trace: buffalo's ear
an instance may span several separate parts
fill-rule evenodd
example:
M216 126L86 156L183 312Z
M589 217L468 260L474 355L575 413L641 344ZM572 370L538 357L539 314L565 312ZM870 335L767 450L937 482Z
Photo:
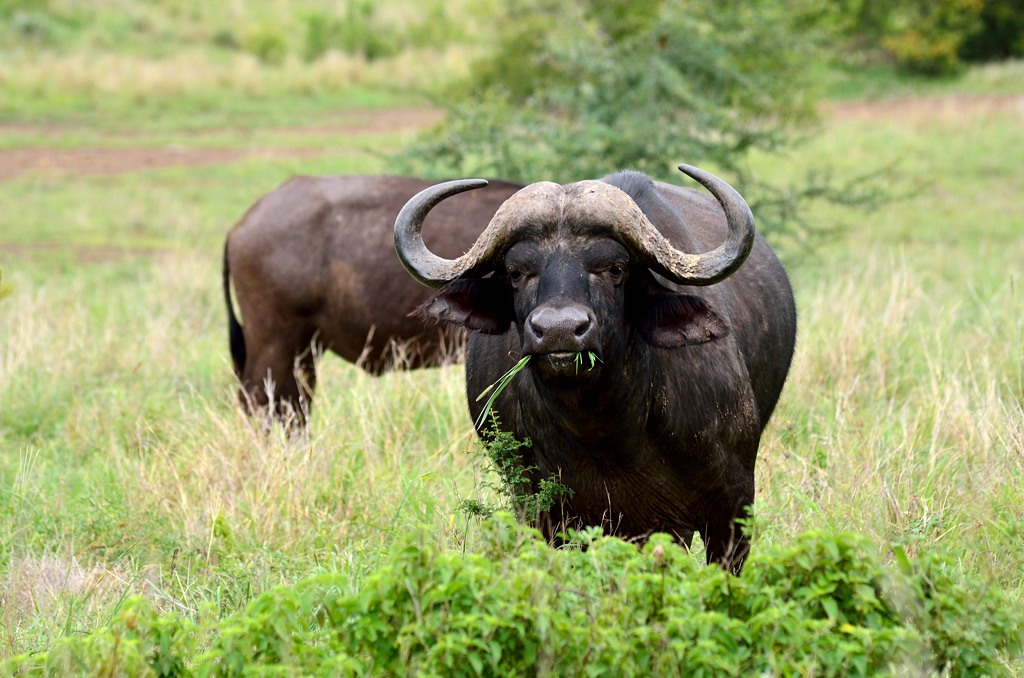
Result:
M651 294L646 295L645 303L641 313L639 325L641 334L648 343L659 348L672 348L709 342L726 336L729 332L728 324L710 308L702 298L691 295L674 293L663 288Z
M412 314L426 318L479 331L486 334L501 334L507 331L513 319L513 307L507 287L501 282L492 278L480 279L457 279L446 286L416 310Z

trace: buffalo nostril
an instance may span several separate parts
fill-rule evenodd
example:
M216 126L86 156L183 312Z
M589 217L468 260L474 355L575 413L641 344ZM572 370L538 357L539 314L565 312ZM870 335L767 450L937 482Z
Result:
M584 337L589 330L592 324L590 317L586 316L581 319L574 331L575 336L578 338Z
M543 327L537 324L532 316L527 321L526 325L528 331L533 338L538 341L542 339L544 334Z

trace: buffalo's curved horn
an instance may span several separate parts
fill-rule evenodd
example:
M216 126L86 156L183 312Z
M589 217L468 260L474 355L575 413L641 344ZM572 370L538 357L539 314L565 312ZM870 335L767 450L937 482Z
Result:
M715 176L698 168L681 163L677 168L704 186L720 203L726 215L728 232L725 242L714 250L700 255L685 255L665 261L658 260L672 275L668 276L681 284L700 285L709 285L723 280L739 269L750 253L755 239L754 217L746 201L732 186Z
M583 181L564 186L547 182L531 184L510 197L498 210L487 227L468 252L454 260L445 259L430 252L423 243L421 232L424 219L431 209L447 197L486 185L486 180L474 179L446 182L426 189L415 196L403 207L395 223L396 252L408 272L423 284L437 288L467 273L483 273L519 229L528 229L531 224L553 224L565 216L574 221L607 227L638 255L639 262L677 283L688 285L710 285L725 279L739 268L750 253L755 235L753 217L745 200L726 182L698 168L683 164L678 168L706 187L724 208L729 231L725 243L705 254L689 254L678 249L653 225L631 197L616 187L600 181Z
M423 222L430 210L443 200L458 193L484 186L488 183L480 178L446 182L425 189L409 200L400 212L395 223L395 245L399 257L406 270L423 285L438 288L463 275L481 275L486 273L518 231L530 229L531 224L554 223L561 209L563 193L562 186L549 182L539 182L523 188L504 202L471 248L460 257L450 260L430 252L424 244L421 233Z
M714 284L728 277L742 265L751 251L755 235L753 216L745 200L730 185L711 174L692 166L681 164L679 169L706 187L724 208L728 230L725 242L714 250L701 254L690 254L677 249L648 219L635 203L621 209L622 218L614 226L618 237L633 249L642 263L672 281L683 285L704 286Z
M413 278L425 285L436 288L441 287L460 275L459 267L454 265L460 260L449 260L434 254L426 246L422 237L422 225L430 210L443 200L462 192L486 186L488 182L482 179L465 179L441 183L424 189L407 202L398 215L395 224L394 236L396 250L403 265Z
M731 186L714 176L695 167L680 165L680 169L706 187L724 208L728 232L724 243L712 251L701 254L689 254L679 249L665 237L629 195L615 186L601 181L589 180L567 185L566 217L569 221L606 229L631 250L639 263L679 284L699 286L715 284L737 271L749 254L755 238L753 217L746 202Z

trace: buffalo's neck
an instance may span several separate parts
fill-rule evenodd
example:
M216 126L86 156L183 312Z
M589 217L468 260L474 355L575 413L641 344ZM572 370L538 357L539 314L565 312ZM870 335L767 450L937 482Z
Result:
M544 431L558 439L557 443L537 452L547 457L555 457L585 449L590 457L609 455L621 460L636 451L637 442L643 439L652 404L651 397L658 389L647 350L633 351L618 366L603 364L598 378L579 385L568 387L550 386L534 374L524 386L529 392L520 398L520 428L529 435L529 431Z

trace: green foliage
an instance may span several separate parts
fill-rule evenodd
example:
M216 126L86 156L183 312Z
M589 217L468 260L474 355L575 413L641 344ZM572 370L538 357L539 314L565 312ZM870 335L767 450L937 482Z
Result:
M159 614L148 601L142 598L134 598L127 601L115 623L108 629L95 634L85 643L71 637L58 640L42 662L31 661L23 665L39 668L47 675L104 674L109 675L164 676L186 676L189 659L195 652L194 643L200 627L187 617L179 614Z
M331 50L364 57L369 61L391 58L407 49L440 49L453 44L467 41L468 35L463 17L453 16L460 13L458 7L453 8L450 2L418 2L416 10L400 21L382 11L381 3L370 0L348 0L343 4L344 10L341 14L324 10L308 12L305 16L305 37L304 58L311 62ZM477 9L471 0L461 13Z
M980 14L984 6L984 0L922 0L918 2L906 2L891 14L891 30L881 37L881 45L906 69L928 75L943 75L955 72L962 68L960 57L961 46L968 35L978 30Z
M675 167L681 161L715 169L743 192L764 230L803 240L828 229L799 221L801 202L821 198L844 204L875 204L884 192L880 177L869 174L854 180L838 179L822 168L811 167L805 180L784 187L750 172L748 161L752 152L782 153L798 143L815 124L814 67L819 48L812 30L799 26L783 3L711 2L700 0L649 0L636 6L601 2L565 3L552 0L522 0L509 4L507 22L493 53L476 63L468 80L441 104L449 110L445 124L423 135L395 160L408 173L432 176L498 176L526 182L548 180L565 183L630 168L673 183L682 181Z
M961 45L960 54L966 61L987 61L1020 57L1024 56L1024 0L984 0L984 6L979 17L980 25L978 29L966 36Z
M19 12L31 11L38 12L46 12L51 4L51 0L0 0L0 17L5 18L9 17Z
M36 11L17 11L10 17L7 29L16 41L31 45L45 45L52 44L58 31L52 19L43 13Z
M894 553L899 567L886 566L866 541L848 534L806 533L787 545L757 551L739 579L715 567L701 567L667 535L655 535L642 549L592 530L564 550L551 549L535 531L520 526L509 514L499 514L484 522L478 551L462 554L439 548L427 534L412 534L396 545L387 563L350 594L346 578L329 573L265 592L237 614L219 622L193 621L177 612L156 613L144 600L130 600L114 623L84 637L67 637L46 652L13 658L0 666L10 671L72 672L144 675L240 675L255 672L330 675L595 675L610 672L620 675L903 675L928 671L946 675L1009 675L1008 665L1024 652L1024 616L996 586L958 575L955 564L929 555L913 561L899 549Z
M279 65L283 63L288 51L288 42L286 34L282 28L272 23L267 22L251 25L244 33L241 43L241 49L255 56L265 63L271 65Z
M833 54L835 61L861 67L867 62L876 61L880 58L893 62L898 68L909 73L928 76L948 76L963 71L964 62L1011 58L1024 55L1024 3L1019 0L901 0L883 3L866 0L842 0L830 3L803 2L805 21L829 32L839 47Z
M894 35L883 36L880 43L895 59L897 63L907 70L927 75L945 75L954 73L963 67L958 57L958 48L961 38L952 33L927 34L917 29L909 29Z
M561 3L550 0L524 0L510 5L508 28L504 31L494 54L476 66L460 97L449 104L453 120L414 150L425 161L462 174L495 174L526 181L542 178L563 182L592 177L617 168L632 167L662 178L676 179L673 168L676 162L711 163L739 173L743 154L751 148L774 149L785 144L792 125L810 120L813 100L807 95L809 45L786 32L783 13L777 8L738 2L708 4L678 0L644 3L633 22L620 27L609 20L609 10L590 11L604 3Z
M264 65L279 66L291 52L312 62L330 50L363 57L368 61L386 60L410 49L442 51L452 45L486 40L469 12L487 12L487 0L425 0L414 5L396 0L348 0L342 3L313 0L291 3L254 2L243 5L224 3L182 3L175 0L127 0L117 3L56 3L49 0L0 0L0 47L8 47L20 56L31 56L40 51L69 58L79 54L93 57L98 50L102 55L147 60L181 58L183 53L209 55L219 67L224 65L224 50L241 50L257 57ZM361 71L349 64L354 73Z
M340 17L323 12L312 12L306 16L306 34L304 56L309 61L315 60L331 49L354 55L360 55L370 60L395 56L400 50L400 37L395 29L387 26L377 18L374 3L369 0L349 0L345 5L345 15Z
M531 357L527 355L520 359L502 376L477 396L476 401L487 399L474 424L479 431L485 422L489 423L482 435L483 440L476 449L477 456L483 460L485 473L496 475L499 480L497 486L486 480L481 484L485 488L494 490L502 502L496 507L478 499L461 499L459 509L468 516L489 516L498 511L505 510L513 512L522 521L536 521L540 514L551 509L558 502L571 495L571 490L552 478L542 478L534 482L533 475L537 468L523 464L531 444L530 440L519 440L512 434L502 429L497 415L492 412L493 403L513 379L526 368ZM588 350L589 368L584 365L584 354L580 351L576 357L577 369L592 369L599 358Z
M521 522L535 521L541 513L549 510L563 499L571 496L571 491L556 480L549 478L541 478L534 488L532 475L536 468L524 464L524 450L528 450L533 443L529 440L519 440L512 434L502 429L497 416L491 414L490 425L476 451L476 456L483 461L485 474L494 474L498 479L497 486L488 480L482 481L481 488L494 490L499 499L499 504L492 505L478 499L462 499L459 503L459 509L468 516L488 517L499 511L511 511Z

